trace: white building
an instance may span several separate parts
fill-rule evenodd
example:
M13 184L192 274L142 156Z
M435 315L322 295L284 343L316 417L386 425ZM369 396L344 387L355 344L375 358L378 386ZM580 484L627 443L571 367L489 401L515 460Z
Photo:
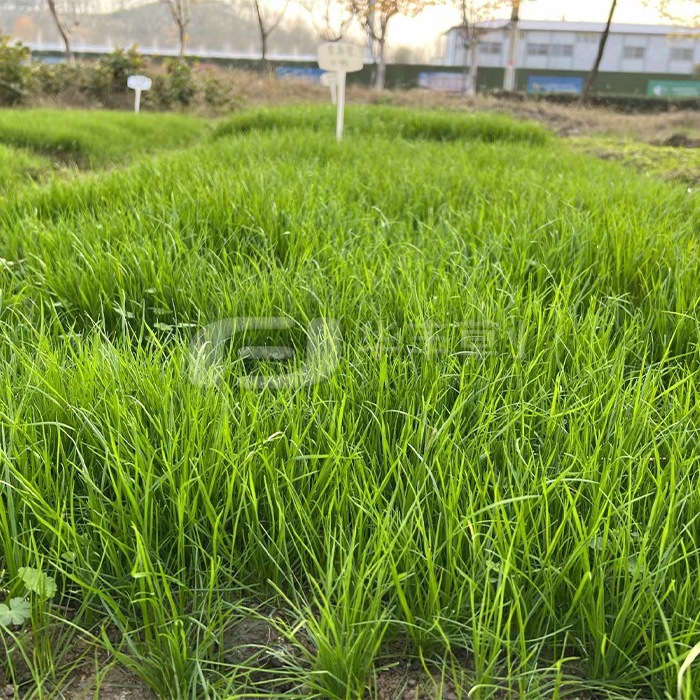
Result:
M692 75L696 66L700 64L700 43L697 30L667 26L613 24L601 66L601 72ZM603 23L565 22L521 20L515 68L523 70L588 72L595 61L601 34L605 27ZM483 36L479 45L478 66L485 68L504 68L507 62L508 42L507 20L488 23L495 30ZM464 51L457 26L444 35L443 65L464 66Z

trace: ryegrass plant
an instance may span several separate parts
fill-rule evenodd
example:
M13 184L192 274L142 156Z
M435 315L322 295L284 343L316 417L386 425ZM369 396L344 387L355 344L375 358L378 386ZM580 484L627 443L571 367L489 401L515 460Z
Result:
M3 635L6 654L0 668L24 697L46 697L63 676L61 650L72 636L108 650L165 698L299 695L350 699L375 694L382 667L410 657L435 673L435 695L451 677L461 697L485 698L695 698L700 696L700 673L691 663L677 688L680 666L700 638L700 500L697 440L700 359L698 355L698 200L684 188L650 180L542 140L540 129L486 116L439 116L449 138L413 139L421 119L411 112L350 111L346 141L337 144L323 109L311 127L294 111L292 128L281 128L287 112L261 117L263 130L235 127L190 151L164 155L125 169L7 197L0 213L3 249L0 366L0 585L9 597L19 590L19 568L32 566L55 578L59 591L49 607L34 603L32 625ZM261 390L239 383L251 371L273 372L275 363L243 361L236 352L256 334L232 338L221 384L206 388L191 381L190 341L197 328L232 317L287 317L293 325L288 340L301 348L310 319L326 317L343 324L339 366L326 382ZM263 615L286 641L232 660L225 651L240 620ZM465 124L489 138L457 138Z

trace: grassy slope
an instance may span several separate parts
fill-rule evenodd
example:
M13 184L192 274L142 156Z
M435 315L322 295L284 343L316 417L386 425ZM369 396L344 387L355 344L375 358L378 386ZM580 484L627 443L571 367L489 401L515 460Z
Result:
M0 144L31 149L41 154L91 167L103 166L127 161L145 153L189 146L202 137L208 128L208 121L194 117L178 115L136 114L109 112L71 111L42 109L38 110L0 110Z
M43 180L53 172L53 166L50 160L26 150L0 145L0 193L4 193L18 186L36 180Z
M4 257L22 262L0 271L3 306L0 412L5 496L0 502L0 585L15 594L18 566L39 566L59 580L59 601L79 629L109 622L124 634L123 659L165 697L225 697L254 682L274 695L304 686L326 697L358 698L375 668L403 653L435 661L459 659L457 680L481 699L505 687L530 700L588 688L605 697L675 697L679 664L700 635L697 411L699 369L697 200L678 187L639 178L616 165L595 162L554 144L404 141L387 135L350 137L342 144L297 122L297 129L229 136L187 153L171 155L118 172L13 198L0 214ZM339 367L327 382L303 388L257 391L238 387L244 368L232 358L224 384L208 390L190 382L188 348L193 324L250 315L293 317L300 346L308 319L330 316L342 322L344 343ZM271 599L300 646L281 654L274 673L251 675L224 654L224 631L256 600ZM34 602L34 670L44 678L52 639L42 606ZM700 678L687 676L684 700L700 695ZM23 668L14 652L6 674Z

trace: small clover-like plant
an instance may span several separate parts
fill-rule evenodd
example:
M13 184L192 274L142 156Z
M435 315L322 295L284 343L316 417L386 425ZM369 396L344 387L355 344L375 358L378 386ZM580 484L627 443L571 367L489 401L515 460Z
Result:
M48 601L56 594L57 590L55 579L32 567L22 567L17 571L25 587L26 595L33 594L43 601ZM0 627L21 626L31 617L31 602L24 597L13 597L6 603L0 603Z
M31 607L29 601L19 597L16 597L9 600L9 604L0 604L0 626L7 627L14 625L18 626L23 624L31 617Z
M25 586L27 592L34 593L42 600L50 600L56 594L57 588L55 579L32 567L21 567L18 571L19 575Z

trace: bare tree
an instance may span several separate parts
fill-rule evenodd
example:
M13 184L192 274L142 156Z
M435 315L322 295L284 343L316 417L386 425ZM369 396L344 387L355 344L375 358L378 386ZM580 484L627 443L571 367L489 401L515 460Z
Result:
M477 85L478 61L478 47L483 36L503 28L495 26L491 23L499 12L509 4L509 0L457 0L460 16L459 35L462 43L464 56L464 93L468 95L476 95Z
M354 18L352 13L346 5L336 0L305 0L302 5L309 13L313 26L320 37L327 42L336 42L342 40Z
M587 78L581 97L581 101L585 103L589 100L591 88L597 77L604 54L610 31L611 26L617 3L617 0L612 0L609 14L606 26L601 36L597 55L593 66Z
M82 14L86 12L88 8L87 4L85 0L47 0L48 8L63 42L66 58L69 63L74 63L75 59L72 44L72 33L75 27L79 25Z
M347 0L349 9L359 22L373 46L376 67L374 88L380 90L384 88L386 73L386 62L385 49L389 22L395 16L400 14L409 17L414 17L427 7L435 4L435 0Z
M260 33L261 43L261 71L267 71L267 58L268 38L277 28L281 22L285 14L289 4L289 0L285 0L280 7L263 9L261 0L253 0L255 11Z
M516 67L517 51L519 31L520 11L522 0L511 0L511 16L509 24L508 50L508 54L506 66L504 73L504 81L503 88L506 92L515 90Z
M160 0L168 6L173 20L177 27L179 42L179 53L180 61L184 59L187 41L187 28L190 22L190 4L191 0Z

